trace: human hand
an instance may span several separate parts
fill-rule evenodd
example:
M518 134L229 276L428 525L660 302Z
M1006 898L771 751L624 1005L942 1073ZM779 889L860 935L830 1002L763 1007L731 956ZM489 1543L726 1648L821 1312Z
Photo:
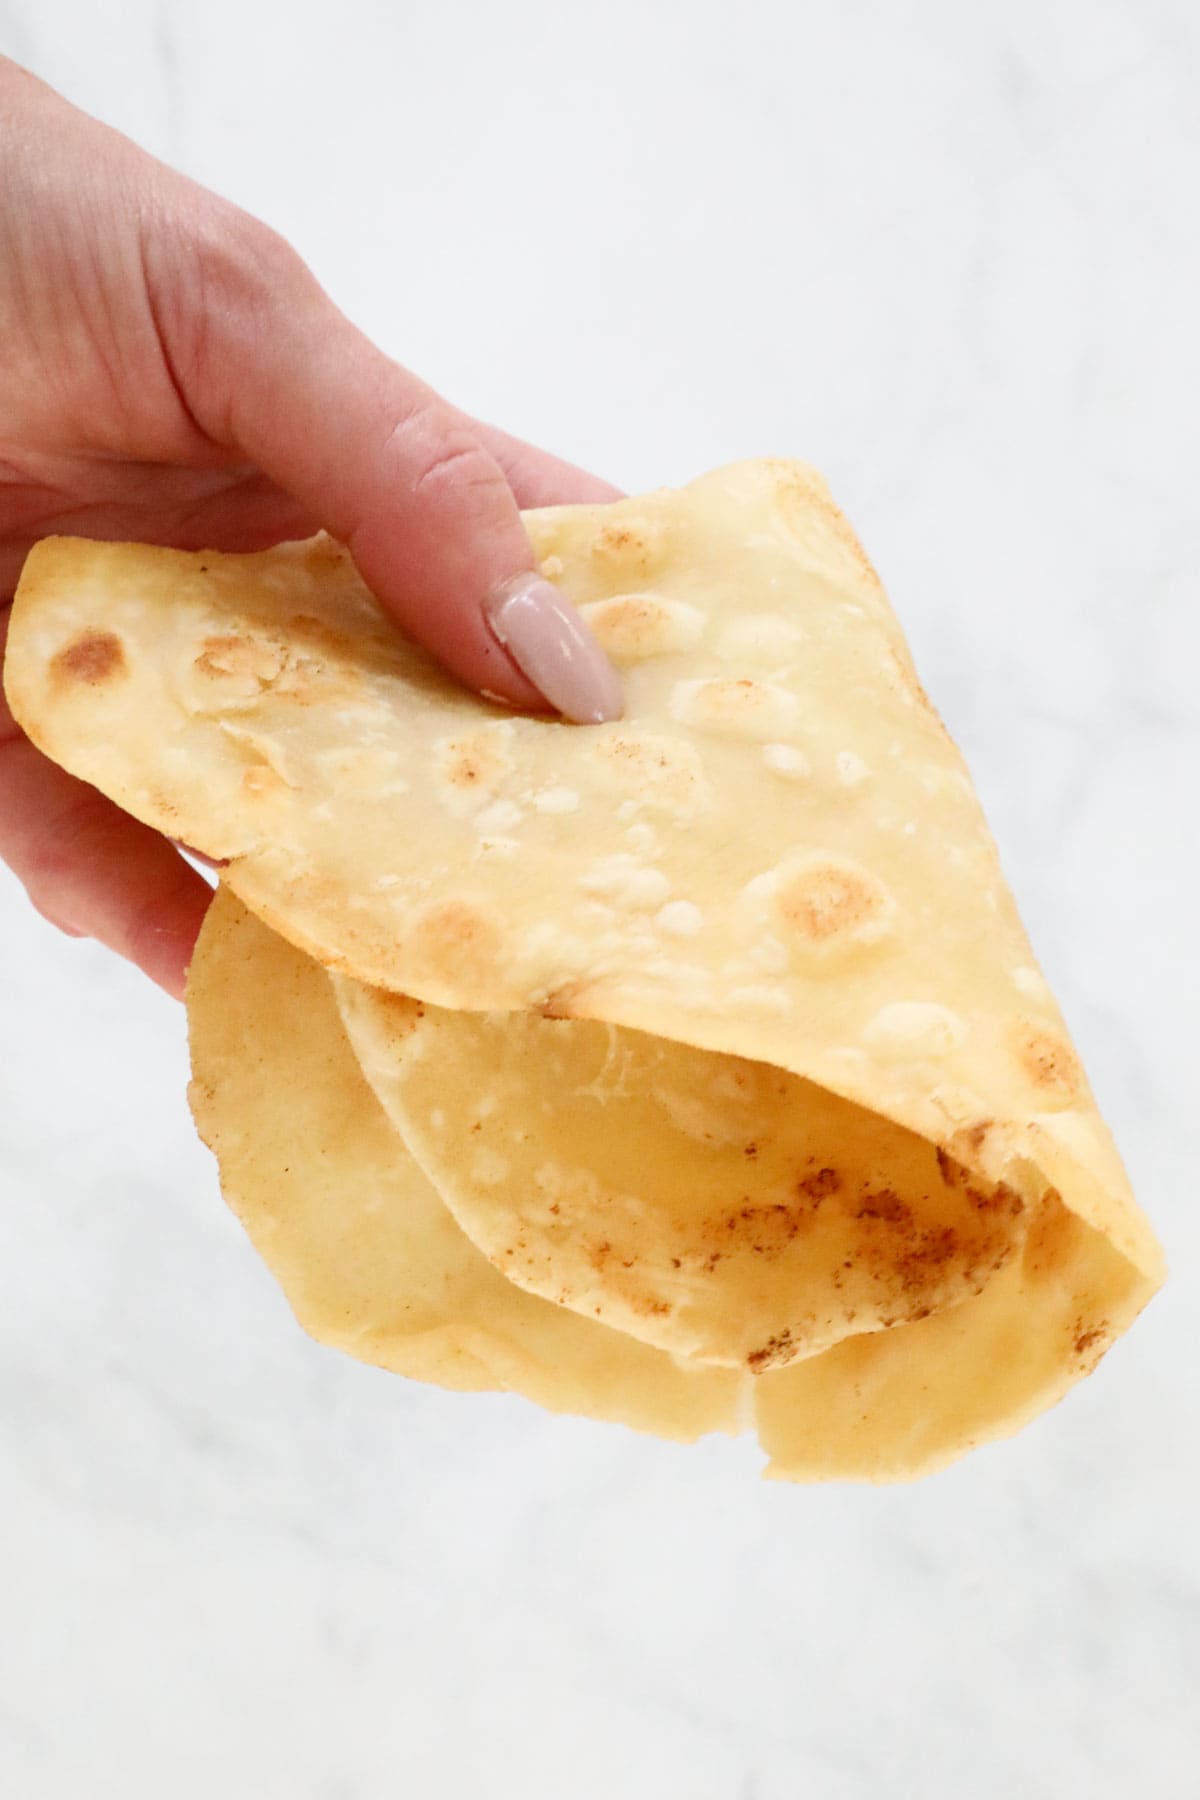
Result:
M468 684L517 705L587 721L620 715L618 679L579 616L534 570L518 507L615 498L615 488L466 416L380 352L338 311L297 255L267 227L157 162L118 134L81 114L25 71L0 57L0 660L10 602L25 554L37 539L55 533L245 551L326 529L348 546L364 579L401 627ZM178 996L210 890L170 843L44 758L18 730L0 694L0 855L22 880L36 909L67 933L97 937Z

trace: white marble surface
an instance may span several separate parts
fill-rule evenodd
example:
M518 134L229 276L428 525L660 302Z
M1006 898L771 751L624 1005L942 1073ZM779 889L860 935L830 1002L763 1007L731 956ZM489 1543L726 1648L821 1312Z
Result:
M288 232L346 307L391 349L471 407L639 487L760 451L801 454L825 465L883 570L931 688L971 760L1032 932L1174 1265L1174 1281L1091 1382L1022 1436L910 1491L760 1486L749 1446L671 1448L499 1399L447 1397L354 1365L307 1343L226 1213L185 1111L183 1017L130 972L44 926L0 876L0 1792L25 1800L466 1800L763 1800L1200 1793L1200 1496L1197 961L1200 360L1197 328L1200 12L1190 0L905 0L451 4L0 0L0 43L81 102Z

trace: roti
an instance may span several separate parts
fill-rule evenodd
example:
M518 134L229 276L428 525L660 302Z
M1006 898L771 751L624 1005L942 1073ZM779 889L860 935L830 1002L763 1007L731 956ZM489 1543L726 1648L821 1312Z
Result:
M342 1035L326 973L221 891L210 909L192 967L187 1000L194 1075L190 1095L198 1128L218 1159L224 1193L311 1336L359 1359L451 1390L515 1392L547 1408L621 1423L682 1442L755 1423L774 1478L898 1480L924 1475L986 1439L1012 1432L1089 1370L1142 1303L1123 1258L1057 1201L1044 1210L1017 1253L978 1298L915 1323L859 1336L790 1366L760 1369L756 1377L676 1358L515 1287L467 1240L389 1125Z
M340 1057L360 1063L352 1115L371 1194L386 1163L438 1245L450 1238L534 1320L565 1321L697 1385L694 1429L725 1413L703 1383L752 1384L774 1471L896 1478L1005 1432L1062 1393L1139 1310L1162 1278L1162 1261L1019 919L965 765L925 695L879 580L820 477L802 464L762 460L614 505L557 508L526 516L540 570L580 606L623 673L625 718L596 728L516 716L458 687L384 618L345 551L325 538L244 557L50 539L31 554L15 603L4 679L16 719L44 751L148 822L221 862L229 894L294 952L289 971ZM310 1232L274 1267L322 1335L375 1343L383 1291L309 1304L370 1235L365 1215L322 1251ZM257 1131L276 1160L289 1107L272 1085L317 1083L323 1065L280 1047L250 1114L218 1150L235 1195ZM599 1356L562 1404L623 1417ZM350 1193L358 1166L348 1137L336 1165Z
M388 1124L348 1048L324 970L252 916L224 889L208 912L189 975L188 1013L193 1075L189 1096L198 1131L217 1157L224 1194L310 1335L361 1360L450 1389L513 1391L545 1407L615 1421L681 1441L736 1428L741 1384L728 1370L681 1367L669 1356L525 1293L499 1275L465 1237Z
M667 1350L760 1373L824 1349L844 1337L924 1317L976 1294L1020 1247L1034 1209L1010 1186L976 1177L926 1139L785 1070L594 1022L444 1010L386 995L335 977L342 1013L361 1066L404 1140L469 1236L514 1283Z

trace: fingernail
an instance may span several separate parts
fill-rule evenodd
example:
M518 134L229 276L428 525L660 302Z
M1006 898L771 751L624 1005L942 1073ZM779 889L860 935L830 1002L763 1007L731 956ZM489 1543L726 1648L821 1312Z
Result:
M558 712L575 723L600 723L622 717L624 700L618 675L578 612L551 583L533 573L518 576L495 591L485 604L485 613L492 632L530 682Z

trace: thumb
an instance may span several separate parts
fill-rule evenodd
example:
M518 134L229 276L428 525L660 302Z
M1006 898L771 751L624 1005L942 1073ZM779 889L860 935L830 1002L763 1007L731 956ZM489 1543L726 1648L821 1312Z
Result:
M206 311L189 334L199 353L173 365L193 415L209 436L249 459L347 545L366 583L404 630L467 684L519 706L552 709L579 723L619 718L623 704L617 675L576 609L536 571L515 498L501 468L469 422L422 381L380 352L334 305L298 256L268 229L245 218L235 229L245 241L220 264L236 273L214 301L212 282L198 283Z

